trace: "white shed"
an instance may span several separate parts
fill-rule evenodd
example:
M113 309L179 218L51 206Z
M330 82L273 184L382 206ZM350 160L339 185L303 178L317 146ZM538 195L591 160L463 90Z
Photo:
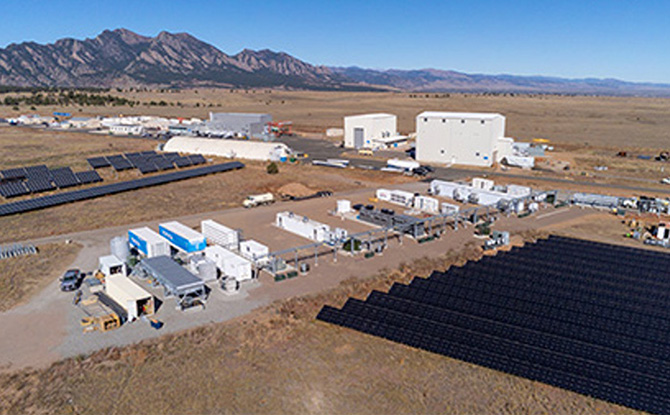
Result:
M107 255L99 258L99 269L102 274L106 277L114 275L121 275L125 276L127 274L126 269L126 265L124 262L114 255Z
M372 148L380 145L374 140L393 137L397 137L397 119L395 115L383 113L376 113L372 114L367 114L348 116L344 118L344 146L350 148Z
M154 299L152 295L124 275L112 275L105 278L105 286L106 294L128 312L128 319L131 320L144 316L154 315L155 309Z
M495 162L499 162L505 157L511 155L512 148L510 139L505 137L505 117L496 113L471 113L439 112L427 111L418 115L416 119L416 159L421 162L427 162L481 166L490 166Z

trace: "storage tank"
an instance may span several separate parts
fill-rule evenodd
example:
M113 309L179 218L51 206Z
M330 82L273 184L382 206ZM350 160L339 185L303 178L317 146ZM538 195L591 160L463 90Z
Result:
M190 266L192 273L196 274L199 278L206 282L213 281L217 279L217 267L215 262L207 258L200 256L195 256L190 259Z
M111 239L110 244L110 251L113 256L115 256L124 262L127 260L130 255L130 250L128 242L126 238L122 236L118 236Z

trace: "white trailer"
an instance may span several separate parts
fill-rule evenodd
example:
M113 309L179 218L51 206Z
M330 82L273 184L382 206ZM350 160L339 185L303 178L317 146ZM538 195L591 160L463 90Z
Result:
M201 222L201 232L210 243L220 245L228 249L237 250L240 244L238 231L227 227L219 223L212 220L205 220Z
M206 245L205 237L200 233L177 221L173 221L165 223L159 224L159 231L160 235L167 239L172 246L181 251L188 253L192 253L202 251Z
M305 238L319 242L329 241L331 238L331 230L329 226L303 216L297 215L292 212L279 212L276 217L276 226Z
M128 230L128 236L129 244L144 256L150 258L160 256L170 256L170 246L167 240L154 231L147 227Z
M414 194L410 192L399 190L378 189L376 192L376 197L380 200L399 205L407 207L412 207L414 202Z
M432 197L420 195L414 197L414 208L428 213L436 214L440 212L440 202L436 199Z
M252 265L250 261L218 245L205 247L205 257L211 259L217 266L225 278L232 278L239 282L253 279L252 278Z
M254 240L246 240L239 243L239 251L241 256L254 262L262 264L266 263L270 260L266 256L269 252L269 247L258 242Z
M263 193L265 194L252 195L248 196L243 202L243 207L248 208L274 203L274 197L272 193Z
M489 191L493 190L495 184L493 180L492 180L476 177L472 179L472 187L476 189L482 190Z
M105 277L105 291L108 296L122 307L128 314L128 320L130 321L143 316L148 316L154 314L155 310L154 299L152 295L124 275L117 274Z

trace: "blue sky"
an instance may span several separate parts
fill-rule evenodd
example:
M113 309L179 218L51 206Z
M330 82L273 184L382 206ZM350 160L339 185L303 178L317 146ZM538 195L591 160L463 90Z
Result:
M124 27L144 35L155 35L161 31L188 32L232 55L244 48L281 50L314 64L408 69L427 68L450 69L473 73L563 76L573 78L592 77L670 83L670 56L667 47L670 36L670 2L652 0L641 2L612 0L608 1L571 0L469 1L362 1L339 0L329 1L273 1L87 0L1 0L0 46L29 40L45 43L64 37L84 38L93 37L103 30Z

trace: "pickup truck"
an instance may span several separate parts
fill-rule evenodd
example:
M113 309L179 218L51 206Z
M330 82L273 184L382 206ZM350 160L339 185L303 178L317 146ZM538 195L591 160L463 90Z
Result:
M60 279L60 287L61 291L73 291L78 289L83 281L84 275L79 269L71 269L66 271L64 275Z

